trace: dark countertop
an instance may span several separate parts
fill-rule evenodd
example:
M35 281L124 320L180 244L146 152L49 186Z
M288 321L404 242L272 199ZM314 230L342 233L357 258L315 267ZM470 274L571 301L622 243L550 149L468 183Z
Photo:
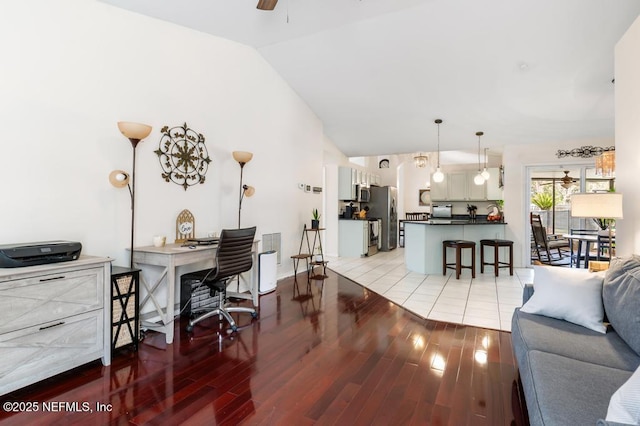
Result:
M419 221L405 220L404 223L413 223L427 225L506 225L506 222L481 220L479 219L472 221L468 219L453 219L449 220L445 219L432 219L427 221Z

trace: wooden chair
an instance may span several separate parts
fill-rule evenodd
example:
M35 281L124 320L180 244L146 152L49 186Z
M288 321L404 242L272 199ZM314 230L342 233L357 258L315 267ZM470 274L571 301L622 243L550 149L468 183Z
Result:
M569 265L571 265L571 245L568 239L564 238L549 238L545 228L542 224L541 218L539 214L530 213L530 220L533 237L534 249L537 256L537 260L545 264L552 265L566 265L567 259L569 260Z
M611 235L611 239L607 233L607 235L598 234L597 241L598 246L597 258L598 261L602 260L606 260L610 261L612 254L615 250L615 235Z

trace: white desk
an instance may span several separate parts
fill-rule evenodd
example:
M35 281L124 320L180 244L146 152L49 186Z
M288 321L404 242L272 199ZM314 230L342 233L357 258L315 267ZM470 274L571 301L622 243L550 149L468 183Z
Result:
M176 276L176 269L180 266L214 260L218 245L200 245L193 248L183 247L179 244L168 244L163 247L148 246L133 248L133 265L141 270L140 281L148 294L140 301L140 311L148 304L153 304L154 311L141 315L141 326L145 328L165 333L167 345L172 343L174 335L175 301L175 291L179 283L180 276ZM228 296L252 300L254 306L258 307L259 285L257 277L257 239L253 247L253 266L251 272L251 282L248 286L250 293L235 293L227 292ZM149 281L149 266L163 267L160 276L153 282ZM163 301L156 294L160 288L166 289L166 296ZM155 318L160 317L159 322L149 321L144 319Z

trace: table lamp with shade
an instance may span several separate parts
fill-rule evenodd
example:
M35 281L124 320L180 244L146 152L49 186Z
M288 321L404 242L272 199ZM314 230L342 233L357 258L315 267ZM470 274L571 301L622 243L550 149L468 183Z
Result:
M623 219L622 198L622 193L607 192L605 193L580 193L571 195L571 216L579 218L592 218L615 219ZM611 224L608 225L608 234L611 251L609 259L615 254L612 239L612 233Z

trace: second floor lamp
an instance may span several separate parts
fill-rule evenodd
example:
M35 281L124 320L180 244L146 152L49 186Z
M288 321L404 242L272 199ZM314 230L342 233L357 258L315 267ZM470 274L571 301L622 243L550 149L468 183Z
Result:
M255 192L255 188L249 185L243 184L243 170L245 165L252 159L253 155L252 153L243 151L234 151L232 154L235 161L239 163L241 169L240 178L239 196L238 215L238 229L242 228L241 227L241 214L242 202L245 196L250 198Z

